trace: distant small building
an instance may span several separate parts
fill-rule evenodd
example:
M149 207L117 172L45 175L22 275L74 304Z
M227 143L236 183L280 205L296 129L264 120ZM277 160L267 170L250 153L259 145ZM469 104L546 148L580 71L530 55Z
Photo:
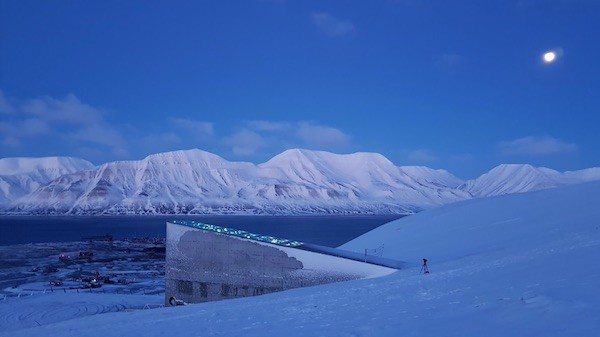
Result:
M62 253L58 256L59 261L66 262L71 260L71 259L70 255Z
M384 259L346 251L263 235L192 221L173 221L167 223L165 304L169 306L169 299L173 298L188 303L194 303L265 294L295 288L390 274L401 267L402 262Z
M91 251L80 251L79 253L79 257L82 258L89 258L93 257L94 253Z

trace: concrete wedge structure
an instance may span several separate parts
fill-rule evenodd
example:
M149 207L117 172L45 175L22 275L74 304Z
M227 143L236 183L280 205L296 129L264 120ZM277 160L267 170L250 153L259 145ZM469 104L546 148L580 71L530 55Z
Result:
M295 241L192 221L173 221L167 223L165 305L173 305L175 299L188 303L194 303L265 294L289 289L349 280L382 276L392 273L402 267L402 262Z

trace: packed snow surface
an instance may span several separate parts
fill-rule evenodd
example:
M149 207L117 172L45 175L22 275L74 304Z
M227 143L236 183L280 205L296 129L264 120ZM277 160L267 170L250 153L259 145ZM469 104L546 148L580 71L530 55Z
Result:
M3 332L0 336L102 336L325 336L597 336L600 325L600 266L600 183L594 182L534 192L471 200L447 205L388 223L340 247L358 251L384 245L384 257L413 262L413 266L384 277L297 289L256 297L176 307L95 315L27 329ZM429 260L430 274L424 275L419 272L424 256ZM17 312L25 309L17 305L11 309Z

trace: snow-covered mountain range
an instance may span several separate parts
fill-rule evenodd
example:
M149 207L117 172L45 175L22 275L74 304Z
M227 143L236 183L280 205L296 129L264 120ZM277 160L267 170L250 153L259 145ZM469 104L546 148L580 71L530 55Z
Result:
M87 161L80 159L68 157L49 157L45 158L0 158L0 205L6 204L18 199L28 194L51 181L63 175L84 170L94 169L94 165Z
M0 158L0 210L4 213L40 214L231 214L368 213L409 213L466 199L536 190L600 179L600 168L561 173L547 168L536 168L529 165L501 165L474 180L463 181L446 171L419 166L396 166L384 156L374 153L335 154L327 152L296 149L288 150L261 164L228 161L216 155L197 149L154 154L138 161L111 162L95 167L85 160L59 157L41 158Z

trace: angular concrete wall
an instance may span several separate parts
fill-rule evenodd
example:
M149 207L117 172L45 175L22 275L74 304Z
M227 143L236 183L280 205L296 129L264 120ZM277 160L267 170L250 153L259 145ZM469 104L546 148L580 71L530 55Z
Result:
M230 298L259 295L294 288L348 280L392 273L394 269L303 250L296 248L285 247L171 223L167 223L166 283L165 296L166 306L171 296L189 303L212 301Z

